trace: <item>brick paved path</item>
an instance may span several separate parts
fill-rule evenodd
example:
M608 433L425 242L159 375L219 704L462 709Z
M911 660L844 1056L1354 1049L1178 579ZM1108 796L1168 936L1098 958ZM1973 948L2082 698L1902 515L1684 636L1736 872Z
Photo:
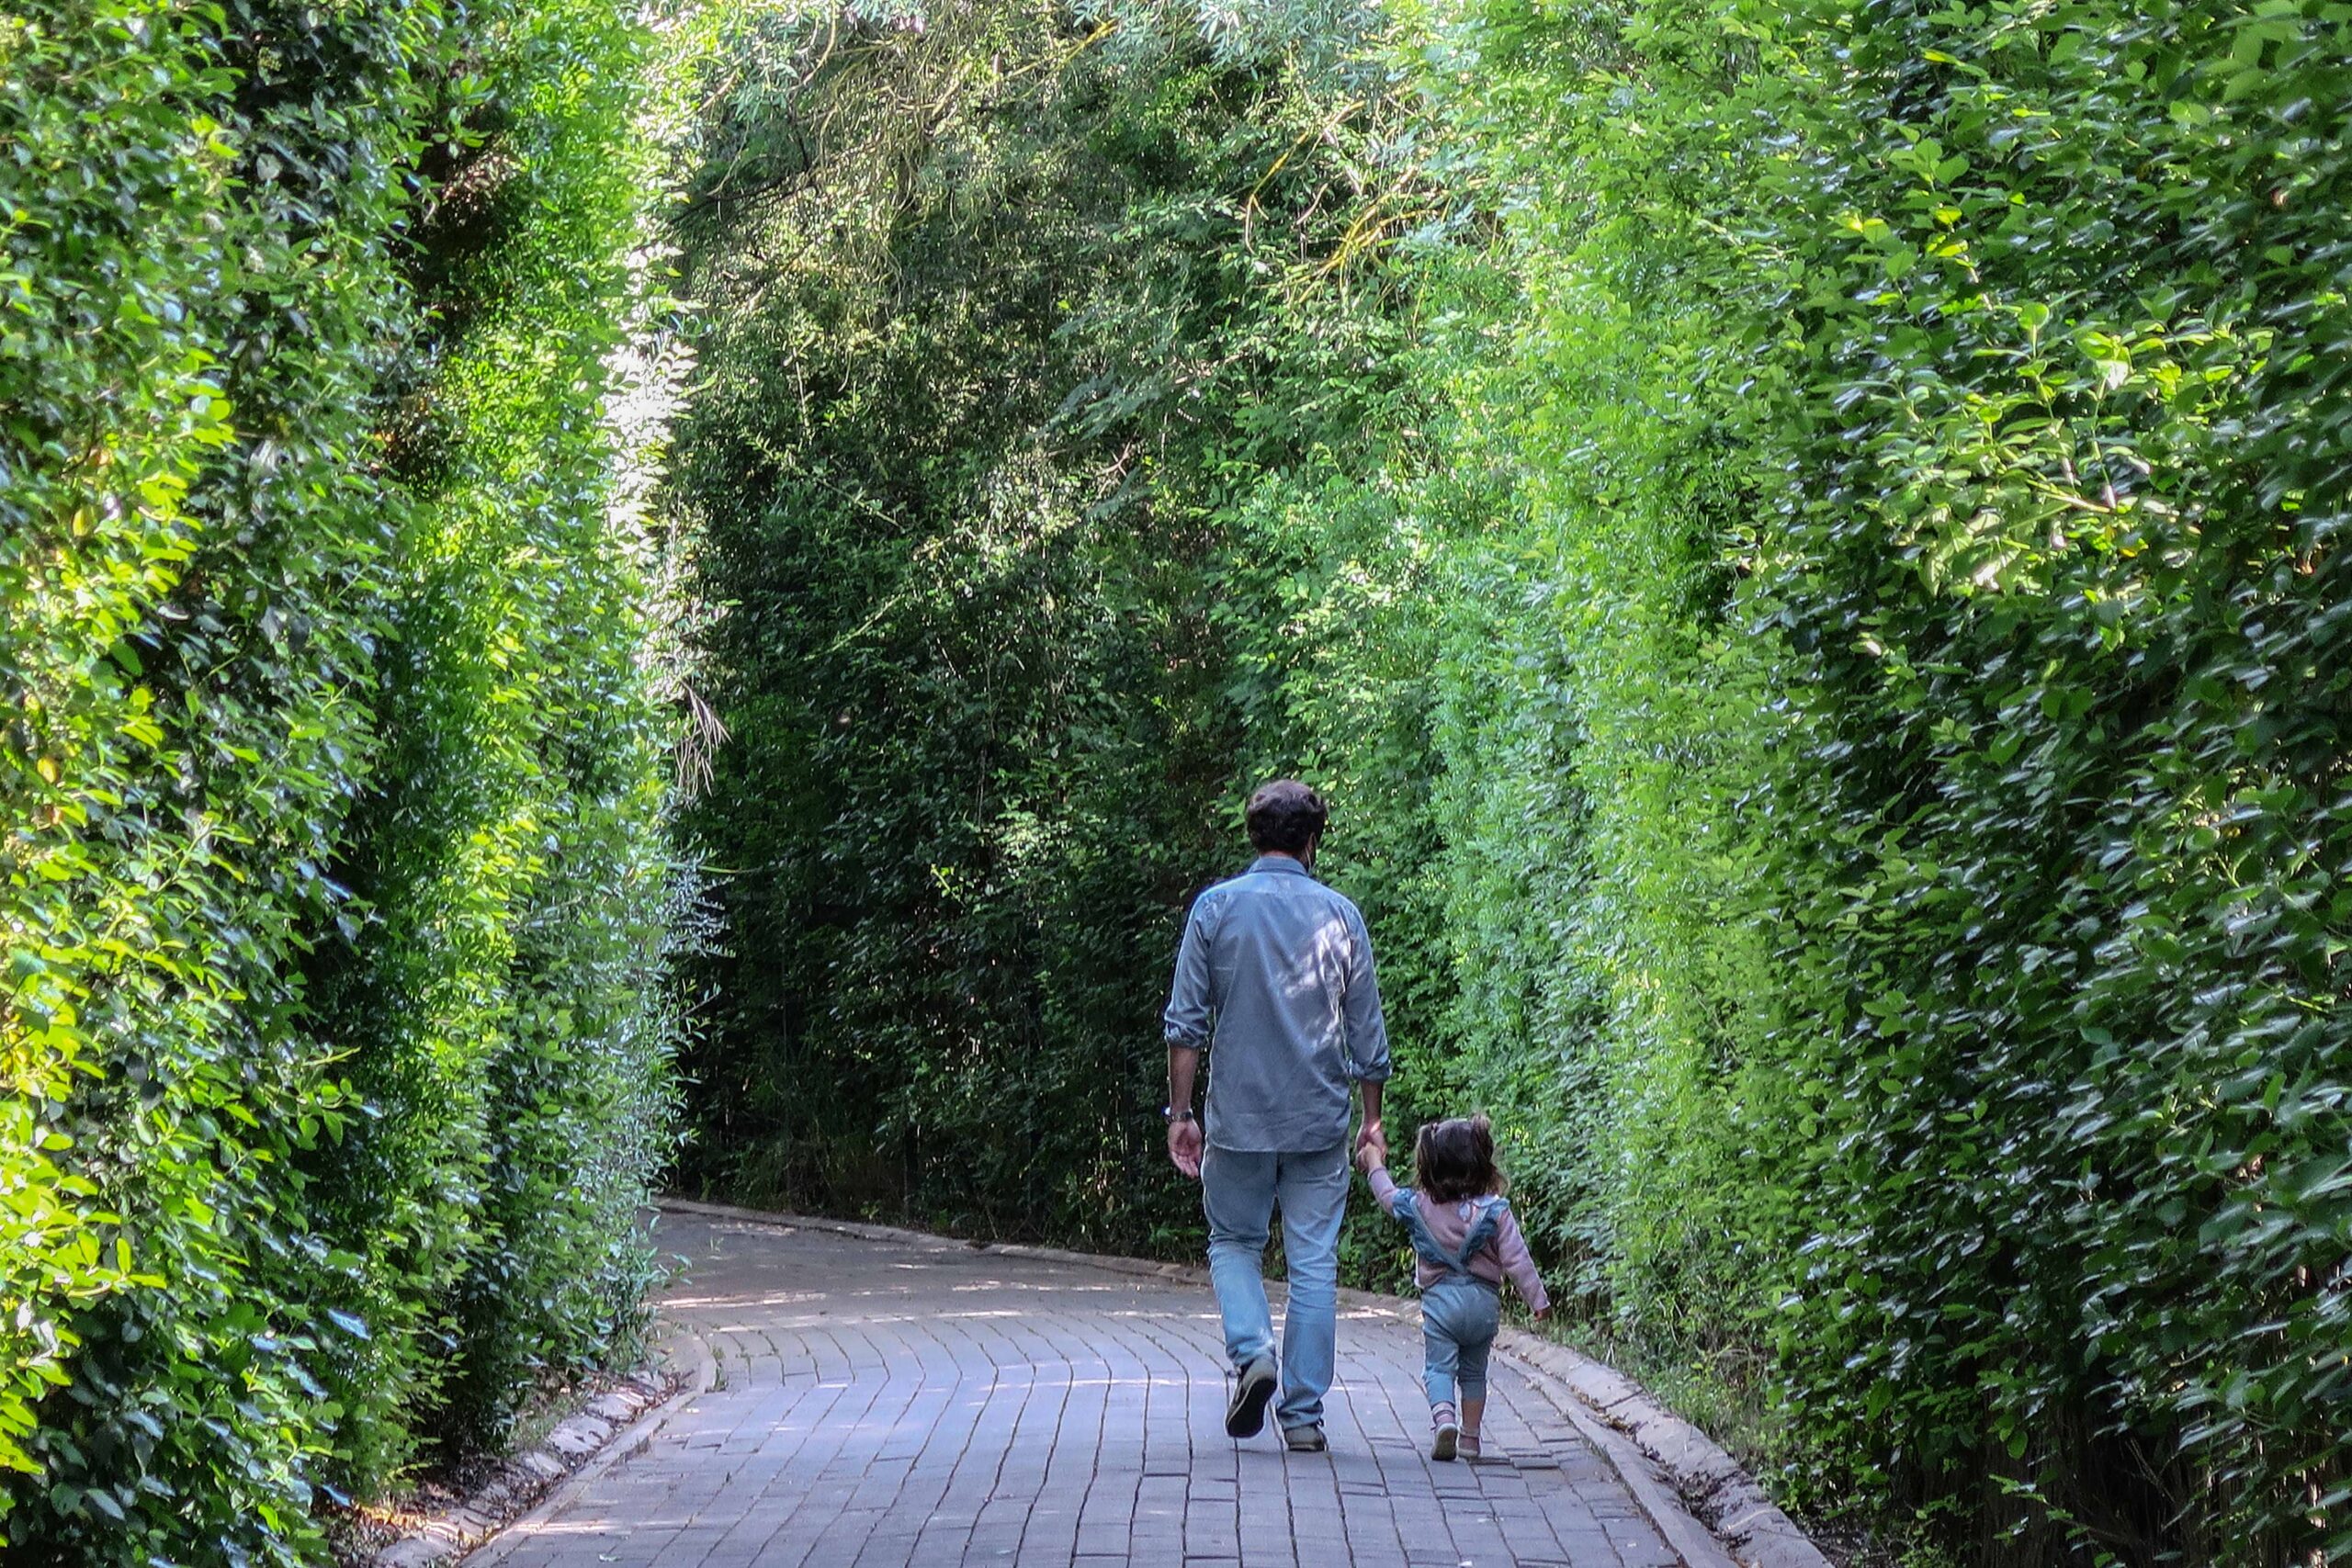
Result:
M718 1384L688 1404L642 1449L595 1477L548 1517L527 1519L475 1558L496 1568L902 1568L1014 1564L1021 1568L1403 1568L1573 1564L1577 1568L1669 1568L1679 1562L1608 1467L1518 1370L1496 1358L1485 1463L1430 1462L1417 1329L1379 1310L1341 1308L1339 1383L1327 1414L1329 1454L1288 1455L1274 1431L1238 1446L1224 1434L1220 1334L1209 1292L1185 1282L935 1244L882 1243L736 1220L673 1213L662 1219L662 1245L692 1261L666 1307L718 1359Z

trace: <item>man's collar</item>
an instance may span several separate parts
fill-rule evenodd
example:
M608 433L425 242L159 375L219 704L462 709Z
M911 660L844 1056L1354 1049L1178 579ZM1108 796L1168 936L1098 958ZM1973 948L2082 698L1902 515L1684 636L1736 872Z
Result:
M1250 873L1272 872L1302 874L1309 874L1306 867L1295 858L1278 853L1260 855L1248 869Z

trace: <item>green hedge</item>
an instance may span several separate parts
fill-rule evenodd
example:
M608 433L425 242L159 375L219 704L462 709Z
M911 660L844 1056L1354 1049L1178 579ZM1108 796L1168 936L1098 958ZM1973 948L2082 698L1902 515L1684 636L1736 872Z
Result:
M667 717L650 694L642 530L609 502L635 453L603 415L613 350L652 325L628 256L651 176L631 138L644 44L603 4L505 6L452 19L433 5L20 6L0 28L7 333L0 341L0 689L6 698L4 997L0 1371L0 1527L13 1548L69 1562L309 1562L321 1552L320 1498L379 1492L425 1443L494 1440L529 1382L625 1349L648 1274L634 1211L667 1142Z
M1558 1262L1595 1286L1597 1321L1632 1352L1778 1410L1758 1441L1798 1497L1893 1501L1969 1561L2279 1562L2352 1544L2345 1266L2352 1234L2344 991L2343 582L2335 543L2346 506L2345 146L2308 117L2346 95L2340 17L2292 6L2227 17L2192 9L1714 6L1672 3L1595 12L1492 4L1430 18L1415 63L1503 237L1415 265L1436 290L1413 378L1434 404L1298 493L1283 533L1329 583L1288 621L1362 626L1365 592L1414 584L1416 655L1331 638L1295 661L1317 691L1385 692L1396 720L1428 715L1429 829L1443 845L1444 915L1392 961L1453 987L1451 1045L1464 1089L1498 1107ZM1388 745L1342 747L1336 779L1360 789L1396 769ZM1351 505L1396 520L1370 551L1328 521Z
M1894 17L1857 39L1838 100L1894 105L1883 117L1826 116L1809 94L1760 94L1807 141L1871 180L1768 182L1792 234L1849 211L1860 220L1785 285L1812 412L1776 422L1781 446L1811 479L1765 569L1802 682L1789 800L1823 883L1788 913L1810 933L1798 969L1818 1021L1798 1070L1833 1089L1816 1191L1840 1219L1813 1257L1784 1340L1820 1431L1891 1430L1904 1471L1931 1491L1988 1475L2026 1533L2255 1558L2352 1547L2351 1303L2352 1133L2340 951L2352 914L2340 883L2352 846L2342 780L2346 583L2335 542L2346 523L2352 435L2340 356L2352 327L2341 219L2352 173L2339 127L2315 134L2303 117L2352 90L2340 17L2290 5L2241 15L2101 6L2015 28L1991 14ZM1789 35L1781 59L1816 56L1824 28Z
M928 1218L1006 1235L1080 1237L1102 1247L1173 1247L1190 1224L1185 1190L1165 1164L1134 1157L1157 1134L1162 1067L1138 1043L1156 1040L1171 912L1243 852L1230 814L1238 779L1220 613L1224 537L1212 510L1228 435L1289 461L1311 436L1248 412L1283 363L1292 321L1264 307L1245 234L1309 249L1344 233L1347 214L1315 200L1340 161L1312 148L1329 99L1176 36L1086 23L1043 4L846 26L810 7L753 8L724 33L681 225L685 288L700 301L702 389L683 425L668 504L699 529L697 597L715 609L700 637L713 697L735 737L687 827L707 851L729 935L704 968L712 1029L689 1060L697 1134L689 1178L740 1196ZM1351 337L1329 345L1331 364L1364 349Z
M1009 1232L1184 1246L1187 1199L1155 1175L1155 1005L1185 891L1233 864L1230 802L1244 779L1304 770L1340 800L1327 865L1373 919L1416 1111L1483 1103L1498 1115L1526 1210L1591 1332L1727 1424L1794 1499L1919 1520L1924 1542L1970 1562L2276 1562L2352 1549L2346 1258L2352 1251L2343 886L2346 283L2344 17L2301 0L2252 7L1465 0L1385 23L1301 6L1231 18L1130 6L1080 22L988 11L950 37L878 24L833 75L788 71L808 39L784 24L712 120L713 166L779 197L755 215L711 187L695 265L714 286L715 380L681 502L715 521L708 592L741 604L709 637L741 744L702 829L731 875L698 1171L720 1185ZM810 142L833 92L922 55L992 63L966 96L868 94L865 140ZM1362 1278L1396 1277L1369 1235L1351 1244Z

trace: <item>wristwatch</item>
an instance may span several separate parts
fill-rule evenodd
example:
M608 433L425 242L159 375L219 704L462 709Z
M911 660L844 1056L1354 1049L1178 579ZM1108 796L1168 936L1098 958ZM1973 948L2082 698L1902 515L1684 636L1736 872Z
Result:
M1196 1122L1197 1118L1193 1111L1188 1107L1179 1110L1163 1105L1162 1113L1164 1121L1171 1123L1181 1122Z

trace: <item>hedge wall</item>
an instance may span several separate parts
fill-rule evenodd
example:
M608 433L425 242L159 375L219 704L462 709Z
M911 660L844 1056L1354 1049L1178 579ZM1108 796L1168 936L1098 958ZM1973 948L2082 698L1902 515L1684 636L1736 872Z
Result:
M839 19L820 7L749 7L718 40L681 227L684 287L700 301L702 389L682 426L667 504L695 525L709 693L736 737L687 825L707 850L729 932L701 968L713 1025L688 1062L697 1136L685 1159L689 1179L741 1196L922 1216L1002 1235L1074 1236L1108 1248L1177 1246L1187 1200L1166 1163L1136 1158L1158 1129L1161 1066L1134 1043L1156 1040L1168 914L1239 852L1225 807L1238 779L1219 607L1225 561L1212 462L1292 461L1315 437L1277 416L1313 373L1285 360L1295 321L1266 306L1248 234L1304 257L1344 235L1349 213L1316 198L1350 154L1315 152L1320 89L1256 72L1179 32L1102 27L1046 4ZM1327 366L1366 352L1354 325L1336 315Z
M1736 0L1451 0L1378 18L1330 6L976 10L952 28L877 22L854 52L808 71L794 7L714 122L771 209L714 203L694 238L729 376L702 406L715 438L679 493L718 521L707 583L741 609L708 635L743 745L707 824L734 920L695 1169L714 1185L1012 1232L1189 1248L1196 1222L1156 1169L1156 1009L1187 891L1238 863L1229 808L1245 780L1303 770L1340 800L1326 866L1371 917L1406 1064L1402 1113L1487 1104L1504 1126L1521 1199L1592 1335L1728 1428L1796 1501L1906 1522L1926 1561L2275 1563L2351 1551L2351 1068L2345 1016L2346 655L2347 60L2341 8ZM972 92L865 96L860 173L809 138L844 79L928 51ZM1362 1278L1396 1277L1369 1235L1351 1245Z
M1391 962L1452 985L1449 1045L1464 1092L1499 1107L1560 1264L1585 1277L1599 1325L1698 1397L1769 1406L1756 1446L1799 1499L1890 1502L1966 1562L2290 1562L2352 1547L2351 1385L2352 1128L2345 981L2345 527L2352 431L2345 393L2347 158L2335 106L2352 89L2340 17L2327 9L1668 3L1589 10L1510 3L1441 11L1410 40L1418 78L1504 237L1406 264L1432 280L1412 379L1432 403L1308 487L1283 476L1283 540L1326 585L1285 621L1354 628L1397 584L1413 584L1415 658L1336 637L1296 663L1317 694L1368 690L1430 724L1428 829L1442 845L1443 913ZM1394 776L1393 749L1350 743L1330 723L1343 791ZM1329 540L1345 508L1388 521Z
M611 501L642 444L605 418L614 351L655 325L631 246L652 175L632 141L644 42L599 0L452 9L411 0L333 6L33 2L0 22L0 268L8 320L0 352L0 694L5 705L0 1097L0 1532L42 1562L300 1562L322 1552L319 1502L380 1491L421 1450L494 1440L530 1382L625 1349L650 1268L634 1212L669 1139L667 714L651 695L644 530Z

